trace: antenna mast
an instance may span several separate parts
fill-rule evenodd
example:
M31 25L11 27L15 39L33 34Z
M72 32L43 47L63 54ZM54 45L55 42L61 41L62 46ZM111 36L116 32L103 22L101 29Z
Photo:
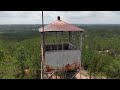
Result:
M41 79L45 78L44 77L44 67L45 55L45 38L44 27L44 23L43 10L42 12L42 29L43 27L42 37L41 50L42 57L41 64Z

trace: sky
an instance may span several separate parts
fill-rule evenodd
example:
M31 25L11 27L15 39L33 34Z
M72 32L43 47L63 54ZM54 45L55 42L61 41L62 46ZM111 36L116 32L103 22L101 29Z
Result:
M56 20L58 15L59 16L60 16L63 21L73 24L120 24L120 11L44 11L44 23L47 24L48 24ZM0 24L41 24L42 22L42 16L41 11L0 11Z

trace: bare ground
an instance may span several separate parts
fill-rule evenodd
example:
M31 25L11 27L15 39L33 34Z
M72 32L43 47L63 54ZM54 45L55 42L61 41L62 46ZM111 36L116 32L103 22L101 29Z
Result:
M94 79L92 75L92 78L89 77L91 76L89 76L87 71L83 70L81 70L81 78L80 78L80 74L79 72L76 76L77 79L90 79ZM106 79L106 77L104 76L100 77L95 78L97 79Z

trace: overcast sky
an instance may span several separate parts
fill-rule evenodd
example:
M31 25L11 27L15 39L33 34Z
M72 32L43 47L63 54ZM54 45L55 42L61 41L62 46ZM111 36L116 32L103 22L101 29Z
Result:
M74 24L120 24L120 11L44 11L44 22L47 24L53 22L55 19L56 21L57 16L61 16L61 20ZM41 24L41 11L0 11L0 24Z

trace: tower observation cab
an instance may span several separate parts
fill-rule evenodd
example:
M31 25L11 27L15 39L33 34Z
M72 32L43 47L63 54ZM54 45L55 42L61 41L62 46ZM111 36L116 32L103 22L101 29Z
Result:
M49 24L44 26L44 30L43 32L43 27L40 28L39 31L41 33L43 42L41 48L43 54L42 54L44 58L42 70L43 78L46 79L70 79L74 78L76 74L80 72L81 66L81 61L82 43L82 34L85 30L83 29L65 22L60 19L60 16L58 16L56 21L53 22Z

